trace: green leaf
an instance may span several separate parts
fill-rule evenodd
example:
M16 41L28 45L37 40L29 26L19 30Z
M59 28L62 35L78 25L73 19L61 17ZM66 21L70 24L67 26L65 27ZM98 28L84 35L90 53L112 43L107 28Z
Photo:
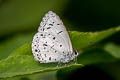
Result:
M21 55L32 55L31 42L25 44L24 45L17 49L13 51L10 55L10 56Z
M34 60L32 54L31 56L29 55L20 55L18 56L13 56L9 57L6 59L0 61L0 78L3 78L10 77L18 75L31 74L36 72L40 72L53 71L60 69L66 66L62 66L57 68L57 64L55 63L41 64L38 62ZM79 64L76 64L67 66L65 67L79 66L83 66Z
M97 47L83 52L79 57L78 55L78 63L85 64L83 65L93 64L102 63L106 63L115 62L120 60L120 46L117 45L113 43L107 43L102 46Z
M78 50L80 50L94 44L112 35L115 33L120 31L120 27L115 27L117 28L110 28L110 29L98 32L83 32L71 31L69 32L70 38L72 42L74 48Z
M107 51L103 51L105 50L101 48L94 48L96 49L88 50L84 52L79 56L78 57L78 63L80 63L84 65L94 64L103 63L108 63L117 61L111 54L106 52Z
M34 33L32 32L33 33L19 34L18 34L10 38L9 38L6 40L0 43L0 60L8 57L9 54L13 52L13 51L21 46L26 43L33 40L32 39Z
M110 54L116 58L119 58L120 60L120 46L117 45L113 43L107 43L109 44L105 45L104 49L106 49L104 50L110 53Z
M56 73L56 71L51 71L51 72L37 73L26 75L17 76L1 79L4 80L57 80Z

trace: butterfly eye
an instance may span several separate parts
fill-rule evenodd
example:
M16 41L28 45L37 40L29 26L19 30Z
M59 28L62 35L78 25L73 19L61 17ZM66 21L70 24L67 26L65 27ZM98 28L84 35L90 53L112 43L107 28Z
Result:
M75 50L74 53L77 57L78 53L77 50L76 52Z

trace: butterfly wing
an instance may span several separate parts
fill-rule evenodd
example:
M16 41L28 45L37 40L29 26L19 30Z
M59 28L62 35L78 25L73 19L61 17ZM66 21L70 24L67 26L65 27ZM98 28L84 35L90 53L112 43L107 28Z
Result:
M56 34L56 36L62 37L63 40L64 38L64 42L68 44L66 44L67 47L66 48L70 50L67 50L72 52L73 51L71 42L67 31L66 30L65 26L64 25L60 19L59 16L58 16L54 13L51 11L50 11L46 14L45 15L43 18L42 23L41 21L40 26L38 30L40 32L50 32L54 34Z
M33 41L33 45L31 46L35 48L33 48L33 53L35 53L35 50L38 51L35 49L38 49L39 53L37 51L37 54L33 54L35 55L33 56L39 55L35 58L42 63L55 62L68 62L70 59L72 55L73 49L72 50L72 45L68 34L65 27L59 17L54 13L50 11L45 15L45 16L40 24L40 28L39 26L38 33L34 36ZM39 45L35 47L36 44L37 44Z

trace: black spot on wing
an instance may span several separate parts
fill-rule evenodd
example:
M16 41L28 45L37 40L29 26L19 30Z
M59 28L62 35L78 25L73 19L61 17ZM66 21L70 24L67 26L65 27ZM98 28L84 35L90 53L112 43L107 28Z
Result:
M52 38L55 40L55 37Z
M36 52L39 50L35 49L35 53Z
M51 26L53 26L53 24L48 24Z
M43 34L40 35L43 36Z
M52 27L47 27L47 29L50 29Z
M55 54L57 52L55 49Z
M56 34L59 34L63 32L64 31L61 31Z
M43 48L46 49L46 47Z
M53 45L51 48L53 48L55 46Z
M47 44L43 44L43 46L49 46Z
M49 57L49 60L51 60L51 57Z
M44 32L44 27L43 30Z
M67 56L69 56L69 53L67 53Z
M38 54L37 55L38 57Z
M62 47L62 45L59 46Z
M37 58L40 60L40 57Z

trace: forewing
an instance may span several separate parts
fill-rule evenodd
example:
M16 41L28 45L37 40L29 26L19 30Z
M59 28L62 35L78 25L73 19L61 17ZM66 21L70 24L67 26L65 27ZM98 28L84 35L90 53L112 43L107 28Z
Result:
M71 42L67 31L66 30L66 29L63 23L60 19L59 16L58 16L54 13L51 11L50 11L46 14L45 15L43 18L42 23L41 21L40 26L38 30L40 32L48 32L55 35L59 40L60 41L64 44L63 45L65 48L64 47L65 51L67 51L65 50L72 52L73 50Z

